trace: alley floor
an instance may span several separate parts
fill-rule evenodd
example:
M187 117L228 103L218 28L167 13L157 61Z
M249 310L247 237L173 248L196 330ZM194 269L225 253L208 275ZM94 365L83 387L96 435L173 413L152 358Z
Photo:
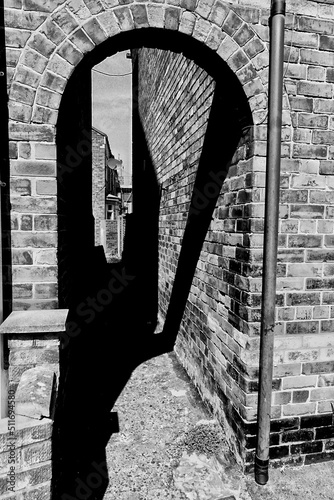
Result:
M185 372L178 362L174 354L166 354L150 360L136 369L113 409L118 412L120 428L120 432L112 436L107 447L107 455L109 475L109 486L104 497L105 500L310 500L318 499L334 500L334 463L326 463L298 468L280 468L271 470L269 483L264 487L257 486L252 475L244 476L229 450L224 435L204 406Z

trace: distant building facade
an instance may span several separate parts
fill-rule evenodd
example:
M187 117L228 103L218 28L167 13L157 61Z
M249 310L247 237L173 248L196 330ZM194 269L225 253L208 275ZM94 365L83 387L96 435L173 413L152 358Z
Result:
M118 161L112 154L108 137L105 133L93 127L92 130L92 194L93 214L95 221L95 245L101 244L101 223L105 220L115 220L122 210L122 201L120 195L120 184L118 174L116 167Z

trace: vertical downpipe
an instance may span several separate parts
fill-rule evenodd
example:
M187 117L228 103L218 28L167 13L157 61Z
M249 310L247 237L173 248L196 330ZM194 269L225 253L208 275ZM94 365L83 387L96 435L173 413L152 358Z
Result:
M270 24L271 31L270 44L269 83L269 101L268 122L266 187L264 241L261 330L258 418L257 448L255 460L255 479L258 484L265 485L268 480L269 456L270 422L272 388L273 354L275 319L276 276L278 236L281 141L283 78L284 40L285 0L272 0Z
M9 205L9 198L8 194L9 190L8 181L9 169L8 160L8 106L6 68L5 37L4 10L4 1L0 0L0 322L1 324L7 314L4 297L4 288L5 278L8 273L8 260L3 247L9 247L8 228L3 223L8 216L5 212ZM0 419L5 418L8 414L7 402L8 394L8 377L7 362L6 358L8 353L7 340L4 335L0 335ZM7 233L4 238L5 232Z

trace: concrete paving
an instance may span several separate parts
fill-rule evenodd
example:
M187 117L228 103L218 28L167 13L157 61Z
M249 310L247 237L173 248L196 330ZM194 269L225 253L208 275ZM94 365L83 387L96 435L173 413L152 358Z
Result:
M204 406L182 367L178 363L174 354L166 354L148 361L136 369L114 408L119 413L120 433L112 436L107 447L107 456L110 481L104 500L300 500L312 500L317 499L334 500L334 463L312 465L302 468L283 468L270 470L270 480L264 488L255 484L253 475L245 476L229 451L224 435Z

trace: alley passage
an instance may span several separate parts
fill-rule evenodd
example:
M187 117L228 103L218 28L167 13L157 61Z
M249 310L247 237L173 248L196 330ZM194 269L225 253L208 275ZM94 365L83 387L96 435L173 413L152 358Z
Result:
M269 483L264 487L257 485L252 474L244 476L230 454L223 435L217 435L219 447L215 449L217 455L208 458L199 451L214 449L214 445L210 438L210 433L203 432L203 428L212 428L212 418L204 407L185 372L178 362L174 354L164 354L145 363L136 369L120 397L114 409L118 411L120 423L120 433L112 436L107 447L107 457L110 482L104 500L313 500L317 498L324 500L333 500L334 482L334 462L313 464L309 466L288 468L280 467L271 470ZM194 442L193 435L197 435L198 439Z
M170 500L203 499L220 500L225 499L246 500L251 498L242 493L244 484L240 471L229 452L222 432L216 430L211 417L201 402L188 377L176 359L175 354L164 354L145 363L136 369L114 408L119 413L120 433L112 436L107 449L107 456L110 481L104 500L154 500L163 499ZM216 452L208 458L200 451Z

